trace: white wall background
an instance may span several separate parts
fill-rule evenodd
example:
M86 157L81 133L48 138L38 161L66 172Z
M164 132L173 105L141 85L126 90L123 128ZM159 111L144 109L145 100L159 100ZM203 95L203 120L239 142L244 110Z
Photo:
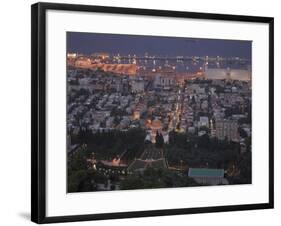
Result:
M36 1L13 0L15 1L2 1L0 9L0 60L1 64L0 77L0 146L0 225L31 225L30 219L30 5ZM278 128L281 124L281 105L279 99L281 95L281 91L277 85L281 82L279 62L281 58L280 45L281 33L279 29L281 24L280 7L277 0L258 1L242 0L229 1L221 0L175 0L171 1L157 0L142 1L132 0L81 0L69 1L60 0L60 2L70 3L91 4L126 7L147 8L178 10L201 12L254 15L255 16L275 16L275 60L276 64L275 71L275 154L275 210L263 210L205 214L128 219L94 222L95 225L107 225L111 224L124 226L129 225L217 225L263 225L270 224L277 225L281 218L281 182L280 177L281 167L279 163L281 156L277 149L281 148L281 141L278 137L279 133ZM70 223L67 225L92 225L93 221L80 223Z

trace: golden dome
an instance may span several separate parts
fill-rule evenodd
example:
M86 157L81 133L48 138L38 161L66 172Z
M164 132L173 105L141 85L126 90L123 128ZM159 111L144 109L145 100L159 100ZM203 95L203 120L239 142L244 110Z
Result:
M152 121L151 126L152 129L161 129L162 127L162 122L160 120L156 119Z

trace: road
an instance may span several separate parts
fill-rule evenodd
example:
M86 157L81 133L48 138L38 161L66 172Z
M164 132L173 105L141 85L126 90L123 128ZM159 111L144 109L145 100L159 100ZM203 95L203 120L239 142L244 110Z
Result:
M170 120L169 127L169 131L176 130L177 128L177 126L180 122L180 117L182 113L182 107L184 86L179 86L177 92L177 96L176 100L175 107L172 111L171 113L172 119Z

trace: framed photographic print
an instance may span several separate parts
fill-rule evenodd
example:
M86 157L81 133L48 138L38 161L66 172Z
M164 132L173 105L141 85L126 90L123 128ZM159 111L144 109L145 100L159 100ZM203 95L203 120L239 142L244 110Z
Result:
M123 218L273 208L273 48L273 18L157 10L48 3L32 4L32 187L32 222L43 223Z

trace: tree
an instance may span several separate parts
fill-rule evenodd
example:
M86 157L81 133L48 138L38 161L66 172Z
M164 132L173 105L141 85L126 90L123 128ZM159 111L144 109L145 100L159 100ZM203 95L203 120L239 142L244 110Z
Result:
M206 134L202 135L200 138L199 136L198 146L202 148L209 148L210 142L209 136Z
M240 137L245 138L248 136L246 132L243 128L239 127L238 130Z
M103 183L106 181L106 177L102 174L96 171L87 169L89 170L81 170L70 172L72 173L68 175L68 192L80 192L93 191L97 190L98 183Z
M142 179L136 176L130 176L128 177L124 180L121 182L121 186L120 186L122 190L139 189L143 188L144 184Z

